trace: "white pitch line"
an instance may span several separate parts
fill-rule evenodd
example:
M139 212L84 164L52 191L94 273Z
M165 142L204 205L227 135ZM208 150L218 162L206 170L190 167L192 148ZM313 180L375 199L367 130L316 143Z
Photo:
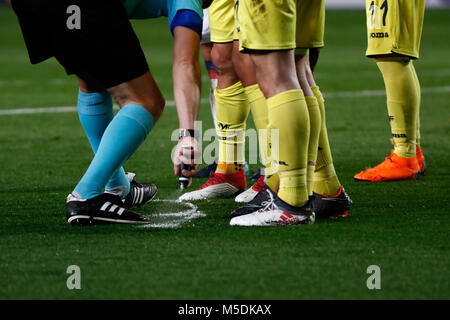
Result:
M54 113L62 113L75 112L77 111L77 107L69 106L59 106L61 107L57 107L35 108L28 108L14 109L10 109L0 110L0 115L14 115L33 114Z
M0 116L11 115L40 114L47 113L60 113L77 112L77 107L69 106L61 106L59 107L33 108L10 109L6 109L0 110ZM353 91L331 92L325 92L324 95L327 98L343 98L366 97L385 96L385 90L363 90L361 91ZM439 87L434 87L422 88L421 91L422 94L436 93L446 93L450 92L450 86L441 86ZM175 107L175 101L170 100L166 102L166 107ZM208 103L210 99L201 99L201 103ZM119 109L116 105L114 109Z
M10 109L6 109L0 110L0 116L5 115L18 115L33 114L56 113L70 113L77 112L77 107L73 106L60 106L56 107L32 108ZM165 102L167 107L175 107L176 105L174 100L169 100ZM209 99L201 99L200 103L205 103L209 102ZM119 109L117 105L114 105L114 109L118 110Z
M352 91L334 92L324 93L324 96L328 98L332 98L339 97L337 98L358 97L365 97L384 96L386 95L385 90L364 90L360 91ZM442 86L440 87L434 87L422 88L421 91L422 94L435 93L445 93L450 92L450 86Z

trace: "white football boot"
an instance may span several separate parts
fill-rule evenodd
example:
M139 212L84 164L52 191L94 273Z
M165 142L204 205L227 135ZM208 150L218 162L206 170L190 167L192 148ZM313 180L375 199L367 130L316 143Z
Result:
M230 224L232 226L281 226L288 225L309 224L313 224L315 220L315 215L311 207L310 201L301 207L295 207L288 204L279 198L277 194L273 193L268 190L265 191L269 193L270 201L267 202L266 206L252 213L235 217L231 219Z

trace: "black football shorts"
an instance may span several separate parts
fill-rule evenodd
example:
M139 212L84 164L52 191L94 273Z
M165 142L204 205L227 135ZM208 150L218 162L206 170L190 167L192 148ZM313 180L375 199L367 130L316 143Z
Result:
M121 0L13 0L12 5L15 12L18 17L29 55L31 63L35 64L52 57L56 58L69 74L88 75L106 88L109 88L136 78L146 73L149 69L139 41L132 28Z

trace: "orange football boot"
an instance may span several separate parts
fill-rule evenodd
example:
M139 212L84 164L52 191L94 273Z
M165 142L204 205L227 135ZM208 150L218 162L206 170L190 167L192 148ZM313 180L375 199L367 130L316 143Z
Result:
M421 176L425 176L426 174L427 167L425 161L424 156L420 147L417 147L416 150L416 155L418 162Z
M394 153L394 150L391 150L391 154L388 158L387 156L384 161L378 165L372 168L362 171L354 176L354 179L358 181L365 181L380 182L398 180L416 180L419 176L420 169L418 161L417 156L410 158L404 158L400 157Z

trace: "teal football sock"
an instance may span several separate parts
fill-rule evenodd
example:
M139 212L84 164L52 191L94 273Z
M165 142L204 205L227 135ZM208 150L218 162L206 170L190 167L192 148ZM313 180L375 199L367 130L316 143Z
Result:
M106 128L114 117L113 110L112 97L108 92L86 93L80 90L78 97L78 113L80 121L87 136L93 150L96 153L104 132ZM128 193L130 188L130 184L126 176L123 168L121 167L113 173L106 186L105 189L110 190L120 190L124 198Z
M126 160L133 154L145 139L148 134L154 126L154 120L152 115L146 109L141 106L133 104L128 104L123 107L112 120L104 132L96 153L88 169L76 187L74 191L83 198L88 199L92 198L101 194L112 174L121 167Z

